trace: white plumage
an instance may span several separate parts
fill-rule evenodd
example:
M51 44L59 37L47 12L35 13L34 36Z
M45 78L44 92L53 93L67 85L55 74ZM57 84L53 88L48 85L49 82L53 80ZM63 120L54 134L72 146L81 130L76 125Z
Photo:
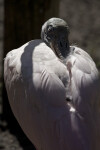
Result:
M79 48L74 46L69 47L70 52L65 59L59 59L55 54L50 47L49 47L41 40L34 40L27 43L21 47L17 49L10 51L7 55L5 59L4 66L4 78L9 100L12 110L21 127L25 133L38 150L100 150L100 115L99 108L100 104L99 91L99 77L95 64L90 56L86 52Z

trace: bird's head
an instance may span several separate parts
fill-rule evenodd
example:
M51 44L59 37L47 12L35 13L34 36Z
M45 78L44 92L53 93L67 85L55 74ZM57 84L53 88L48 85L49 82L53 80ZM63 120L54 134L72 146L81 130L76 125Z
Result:
M69 28L66 22L63 20L59 18L52 18L50 19L43 24L41 32L41 37L44 42L52 49L57 56L58 57L61 59L64 58L66 58L67 54L68 56L69 50L69 42L68 40Z

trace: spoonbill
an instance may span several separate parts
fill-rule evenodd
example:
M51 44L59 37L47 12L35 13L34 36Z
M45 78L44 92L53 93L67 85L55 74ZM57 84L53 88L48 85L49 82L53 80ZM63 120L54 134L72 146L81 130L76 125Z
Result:
M22 129L30 140L35 146L37 150L100 150L100 115L99 80L99 74L95 64L93 60L87 52L78 47L69 45L69 28L67 23L63 19L57 18L51 18L43 24L41 32L41 39L34 40L30 41L19 48L11 51L7 54L4 63L4 78L8 96L10 105L15 116Z

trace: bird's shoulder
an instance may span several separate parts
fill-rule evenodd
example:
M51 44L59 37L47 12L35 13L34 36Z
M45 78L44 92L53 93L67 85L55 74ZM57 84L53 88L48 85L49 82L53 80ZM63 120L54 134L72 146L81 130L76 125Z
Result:
M63 83L68 77L68 72L65 65L59 61L52 50L44 43L40 40L35 40L27 43L17 49L15 49L9 52L6 57L4 63L4 77L7 89L8 88L14 87L13 86L13 84L18 85L19 89L21 85L24 84L23 86L25 86L29 85L31 89L32 91L33 89L34 88L39 90L40 89L44 89L46 88L48 92L51 91L51 93L54 89L56 94L60 90L64 92L65 92L64 86Z
M11 52L8 52L4 60L4 72L8 71L8 70L10 71L10 75L13 75L13 71L15 75L16 74L20 74L19 75L23 74L27 75L26 72L28 73L30 71L31 74L32 71L31 70L33 70L32 65L33 67L33 62L41 65L42 64L44 63L41 63L43 59L44 54L43 56L43 54L45 49L45 44L40 40L34 40L30 41L18 48L10 51ZM40 69L38 64L36 72ZM42 58L41 56L42 53ZM43 49L44 47L44 51ZM41 52L40 50L41 48Z
M84 108L86 108L86 105L96 103L95 98L96 100L98 96L99 82L99 74L95 63L89 54L80 48L78 47L72 46L71 49L72 47L71 53L68 58L67 61L66 65L69 72L71 84L71 88L73 100L73 102L78 111L83 113L84 112Z
M67 60L67 68L72 70L73 74L77 73L78 72L82 73L80 74L91 76L95 78L98 76L98 71L96 67L96 65L92 58L91 57L87 52L80 48L75 46L71 46L71 52Z
M4 63L4 69L5 75L8 79L8 74L11 78L16 79L17 78L23 77L23 79L27 80L33 76L34 75L38 76L38 74L43 74L41 73L45 70L50 74L56 74L60 79L61 77L63 81L68 75L68 72L65 65L59 61L59 60L54 53L45 43L40 40L33 40L25 44L19 48L11 51L7 54Z
M4 78L9 98L10 96L11 101L13 97L18 100L18 94L19 96L22 92L23 93L26 99L30 99L33 97L38 97L38 99L43 100L41 104L50 103L50 105L57 105L59 106L64 105L65 94L65 90L64 86L62 82L58 76L61 76L62 71L58 71L57 73L57 70L61 70L58 68L61 67L60 64L65 67L62 63L57 60L55 54L52 52L49 53L48 50L50 50L45 44L40 41L32 41L28 43L27 43L21 47L12 51L8 53L5 59L4 66ZM45 103L44 100L47 99L47 100ZM59 62L59 64L56 63ZM34 104L34 99L33 102ZM35 43L35 47L34 45Z

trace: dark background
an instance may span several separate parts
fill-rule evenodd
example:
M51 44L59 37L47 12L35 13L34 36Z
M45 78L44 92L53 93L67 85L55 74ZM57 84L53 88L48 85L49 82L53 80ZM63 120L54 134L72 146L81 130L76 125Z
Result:
M68 22L70 29L70 44L72 45L76 45L82 48L88 52L92 56L95 61L97 65L98 69L100 69L100 33L100 0L54 0L4 0L0 0L0 9L3 9L3 11L0 10L1 15L0 13L1 18L3 15L3 20L0 20L0 32L2 33L2 37L0 34L0 45L2 40L2 45L0 51L0 87L0 150L31 150L35 149L31 143L28 140L20 128L12 113L9 105L5 88L3 80L3 59L10 50L20 47L23 44L30 40L40 38L41 27L44 22L48 19L52 17L59 17L64 19Z

